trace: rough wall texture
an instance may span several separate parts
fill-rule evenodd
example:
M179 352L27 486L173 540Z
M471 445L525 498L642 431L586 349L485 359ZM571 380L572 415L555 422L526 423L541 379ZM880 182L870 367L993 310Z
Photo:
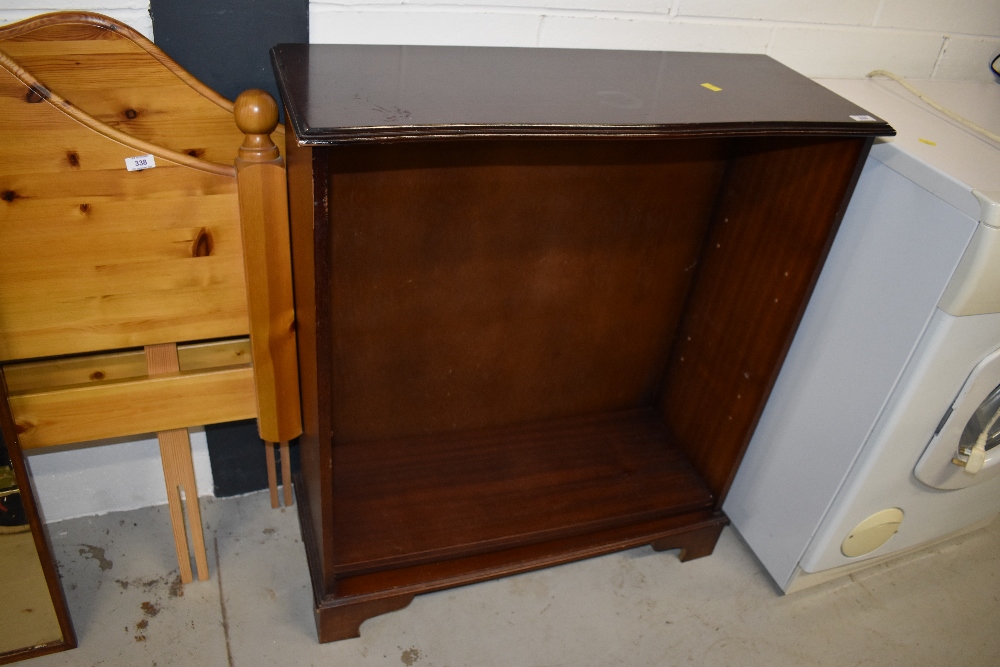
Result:
M742 52L765 53L811 77L860 77L875 68L889 69L911 78L991 79L988 61L1000 51L1000 0L832 0L524 0L311 0L310 41L318 43L401 43Z
M987 62L1000 51L1000 0L736 0L310 0L310 40L317 43L386 43L491 45L767 53L810 77L859 77L879 67L913 78L992 80ZM147 0L7 0L0 3L0 24L59 9L84 9L108 14L152 37Z
M148 0L0 0L0 26L44 13L67 10L90 11L107 15L128 24L150 39L153 37Z

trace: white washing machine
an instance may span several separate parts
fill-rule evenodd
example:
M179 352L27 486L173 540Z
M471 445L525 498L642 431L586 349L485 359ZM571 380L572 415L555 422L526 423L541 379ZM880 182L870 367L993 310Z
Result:
M941 115L890 80L827 80L819 82L889 121L899 134L874 146L798 332L723 509L782 590L789 592L986 524L1000 511L1000 316L1000 145ZM913 81L929 96L996 133L1000 133L1000 86L992 83Z

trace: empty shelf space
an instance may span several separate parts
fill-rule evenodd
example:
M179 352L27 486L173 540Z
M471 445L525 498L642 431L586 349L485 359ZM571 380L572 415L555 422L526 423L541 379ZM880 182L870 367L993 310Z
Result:
M336 568L339 574L360 573L519 546L711 508L714 498L679 449L673 445L655 412L639 410L550 421L530 425L379 441L333 444L334 516L332 530Z

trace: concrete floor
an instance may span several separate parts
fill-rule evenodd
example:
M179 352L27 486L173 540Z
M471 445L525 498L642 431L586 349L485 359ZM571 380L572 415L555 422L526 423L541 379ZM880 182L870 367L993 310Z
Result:
M212 579L180 587L165 506L53 523L49 527L80 645L73 651L36 658L32 667L55 665L358 666L457 667L545 667L716 665L831 665L980 666L1000 664L1000 634L995 629L1000 609L1000 523L947 544L789 596L781 596L737 535L727 528L713 556L682 564L673 552L659 553L643 548L555 568L416 598L407 609L366 621L359 638L320 646L316 641L306 563L295 510L271 510L266 493L224 500L202 500Z

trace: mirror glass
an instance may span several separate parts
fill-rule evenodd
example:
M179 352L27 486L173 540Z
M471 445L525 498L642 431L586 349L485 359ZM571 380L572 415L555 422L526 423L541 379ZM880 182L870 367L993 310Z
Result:
M22 489L28 488L14 473L7 445L0 428L0 592L0 661L8 654L47 645L62 643L63 637L56 611L21 496ZM0 384L0 401L6 400Z

